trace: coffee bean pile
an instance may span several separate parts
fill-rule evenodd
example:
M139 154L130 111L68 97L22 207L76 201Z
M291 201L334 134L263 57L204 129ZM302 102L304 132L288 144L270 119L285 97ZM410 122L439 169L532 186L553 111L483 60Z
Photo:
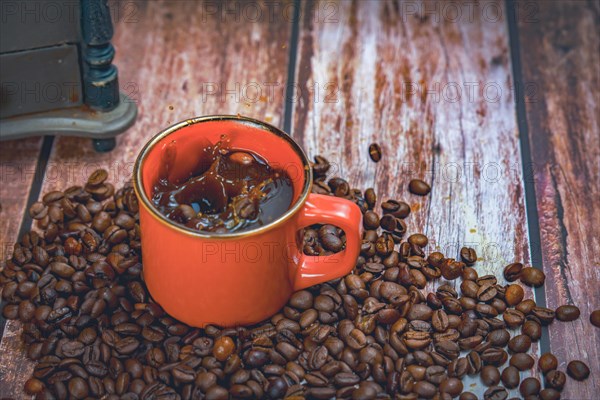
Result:
M523 398L558 399L567 379L554 356L546 353L537 363L545 378L545 389L536 378L520 379L520 372L534 367L534 360L528 353L532 343L541 339L542 327L557 320L570 321L580 316L575 306L561 306L557 311L537 306L533 300L525 299L521 284L499 285L494 275L480 276L474 266L478 259L474 249L462 248L457 260L438 252L424 253L429 240L424 234L407 234L404 220L412 213L408 204L399 200L380 201L381 215L376 210L376 191L351 189L347 181L337 177L326 179L330 164L322 157L316 157L313 169L316 179L312 191L353 200L363 211L365 231L360 254L351 275L295 293L284 308L272 318L254 326L223 329L218 327L192 328L171 318L151 299L143 282L137 200L131 186L116 189L107 180L106 170L95 171L85 185L48 193L29 210L42 234L31 230L15 246L13 256L0 265L4 317L23 321L23 335L28 357L37 362L32 377L25 382L25 392L39 399L78 399L93 398L133 400L286 398L291 399L477 399L463 386L462 377L479 374L486 387L484 400L506 400L509 389L518 388ZM304 251L309 254L331 254L345 248L344 234L336 227L326 225L307 229L304 234ZM514 262L506 267L503 275L509 281L534 286L544 284L543 272ZM581 361L570 361L566 371L573 380L588 378L590 369ZM432 294L423 291L428 282L443 279L440 286ZM447 282L460 278L459 291ZM411 189L426 194L420 182ZM598 326L597 310L589 318ZM512 338L509 329L519 330Z

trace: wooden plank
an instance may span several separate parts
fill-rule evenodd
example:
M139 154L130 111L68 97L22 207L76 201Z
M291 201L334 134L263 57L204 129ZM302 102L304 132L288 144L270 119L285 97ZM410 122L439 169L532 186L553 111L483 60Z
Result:
M504 265L515 260L530 263L519 141L512 88L512 77L504 2L481 2L470 20L453 21L437 3L413 3L420 12L409 13L405 3L356 1L336 3L338 22L320 20L313 17L330 2L310 3L303 12L297 73L299 99L294 110L294 136L310 154L322 154L334 163L337 174L349 178L352 187L375 187L380 199L393 198L407 200L414 212L408 219L408 231L425 233L431 240L428 251L439 248L448 256L458 257L458 251L463 244L474 247L482 259L477 266L479 274L494 273L500 277ZM408 194L407 184L413 177L432 182L432 192L427 198ZM380 143L383 159L377 164L369 160L368 147L371 142ZM500 19L485 18L482 9L500 9ZM465 388L482 394L484 389L479 381ZM434 10L428 16L421 10ZM331 97L323 97L327 88Z
M27 200L34 180L38 158L41 150L42 138L32 138L0 142L0 217L2 221L0 225L0 256L4 259L12 256L12 250L18 234L24 212L27 212Z
M568 382L563 397L571 399L590 399L598 397L597 388L600 383L600 331L589 323L590 312L600 308L600 263L598 256L600 249L600 209L598 205L600 197L600 76L598 66L600 62L598 30L600 26L598 2L590 1L565 2L565 1L533 3L537 12L534 20L518 19L523 81L530 89L525 100L533 169L533 176L539 217L542 257L547 279L545 287L548 306L552 308L565 304L576 304L581 310L581 318L575 322L553 324L550 329L551 348L560 361L560 368L564 369L570 360L577 359L585 361L593 372L585 383Z
M13 246L17 240L24 213L28 212L27 207L27 201L33 184L41 185L41 182L34 182L38 159L41 149L43 139L40 137L0 142L0 218L1 222L0 227L0 256L2 260L12 257ZM0 397L4 397L10 394L5 388L3 382L7 380L14 380L21 376L30 376L33 370L33 366L26 358L23 343L20 336L20 324L9 321L5 326L0 346ZM13 349L11 356L3 351L9 348Z
M114 43L117 54L115 62L119 69L119 77L121 89L136 101L139 108L138 120L128 132L118 138L116 150L103 154L95 153L89 140L73 138L56 138L51 154L47 174L57 178L44 180L42 192L83 183L94 169L102 167L110 172L110 180L117 186L129 180L137 152L148 139L167 126L188 117L210 114L240 114L261 119L282 126L291 28L291 19L285 10L287 3L269 4L251 3L261 9L262 16L259 20L250 9L241 8L228 13L213 10L214 4L186 1L116 2L123 7L111 10L116 16ZM7 368L18 370L25 362L16 341L6 337L0 348L3 360L0 366L0 395L23 399L22 386L29 374L8 374ZM11 320L7 325L7 333L19 338L19 325Z

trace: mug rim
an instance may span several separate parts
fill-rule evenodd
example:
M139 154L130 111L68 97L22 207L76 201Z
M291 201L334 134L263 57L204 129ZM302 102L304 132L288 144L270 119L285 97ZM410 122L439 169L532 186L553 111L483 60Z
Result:
M174 124L154 135L143 147L138 154L134 166L132 179L135 194L145 208L160 222L169 227L189 236L207 238L235 239L266 232L280 225L289 219L301 209L306 201L313 183L313 176L308 157L298 143L282 130L270 124L253 118L237 115L208 115L186 119ZM232 121L257 128L275 135L285 140L302 160L305 180L301 194L289 209L278 218L265 225L245 231L220 233L200 231L182 225L170 220L159 211L150 200L146 194L143 187L142 172L147 156L162 139L181 129L197 124L212 121Z

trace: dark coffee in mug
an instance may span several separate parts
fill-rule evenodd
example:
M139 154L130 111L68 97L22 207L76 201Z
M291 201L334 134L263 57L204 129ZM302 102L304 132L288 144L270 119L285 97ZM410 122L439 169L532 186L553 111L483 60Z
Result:
M203 150L199 153L195 166L186 177L175 179L168 178L176 160L175 142L165 148L158 180L154 187L152 201L159 211L172 220L188 227L202 231L223 233L228 232L245 231L268 224L284 214L289 208L293 199L293 188L291 179L284 170L270 166L260 155L247 150L230 148L226 134L215 145L207 141Z

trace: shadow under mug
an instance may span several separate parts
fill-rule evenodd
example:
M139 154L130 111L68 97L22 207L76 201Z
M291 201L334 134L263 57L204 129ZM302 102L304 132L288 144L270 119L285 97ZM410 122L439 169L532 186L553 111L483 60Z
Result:
M343 276L351 271L359 254L362 235L362 213L354 203L344 199L310 193L313 179L309 161L299 145L281 130L258 120L236 116L206 116L187 120L171 126L154 137L144 146L136 161L133 174L135 191L140 203L139 211L143 262L143 278L152 297L170 315L192 326L201 327L211 324L227 327L257 323L275 314L287 301L294 291ZM271 223L248 231L224 233L201 232L176 223L160 213L151 201L153 188L158 179L160 167L165 160L167 145L175 161L169 177L182 176L192 170L206 142L216 143L223 134L227 135L233 149L251 151L261 156L269 165L286 171L293 183L293 200L289 210ZM328 256L308 256L302 253L302 238L297 234L300 229L316 223L332 224L344 229L346 236L346 248L339 253Z

